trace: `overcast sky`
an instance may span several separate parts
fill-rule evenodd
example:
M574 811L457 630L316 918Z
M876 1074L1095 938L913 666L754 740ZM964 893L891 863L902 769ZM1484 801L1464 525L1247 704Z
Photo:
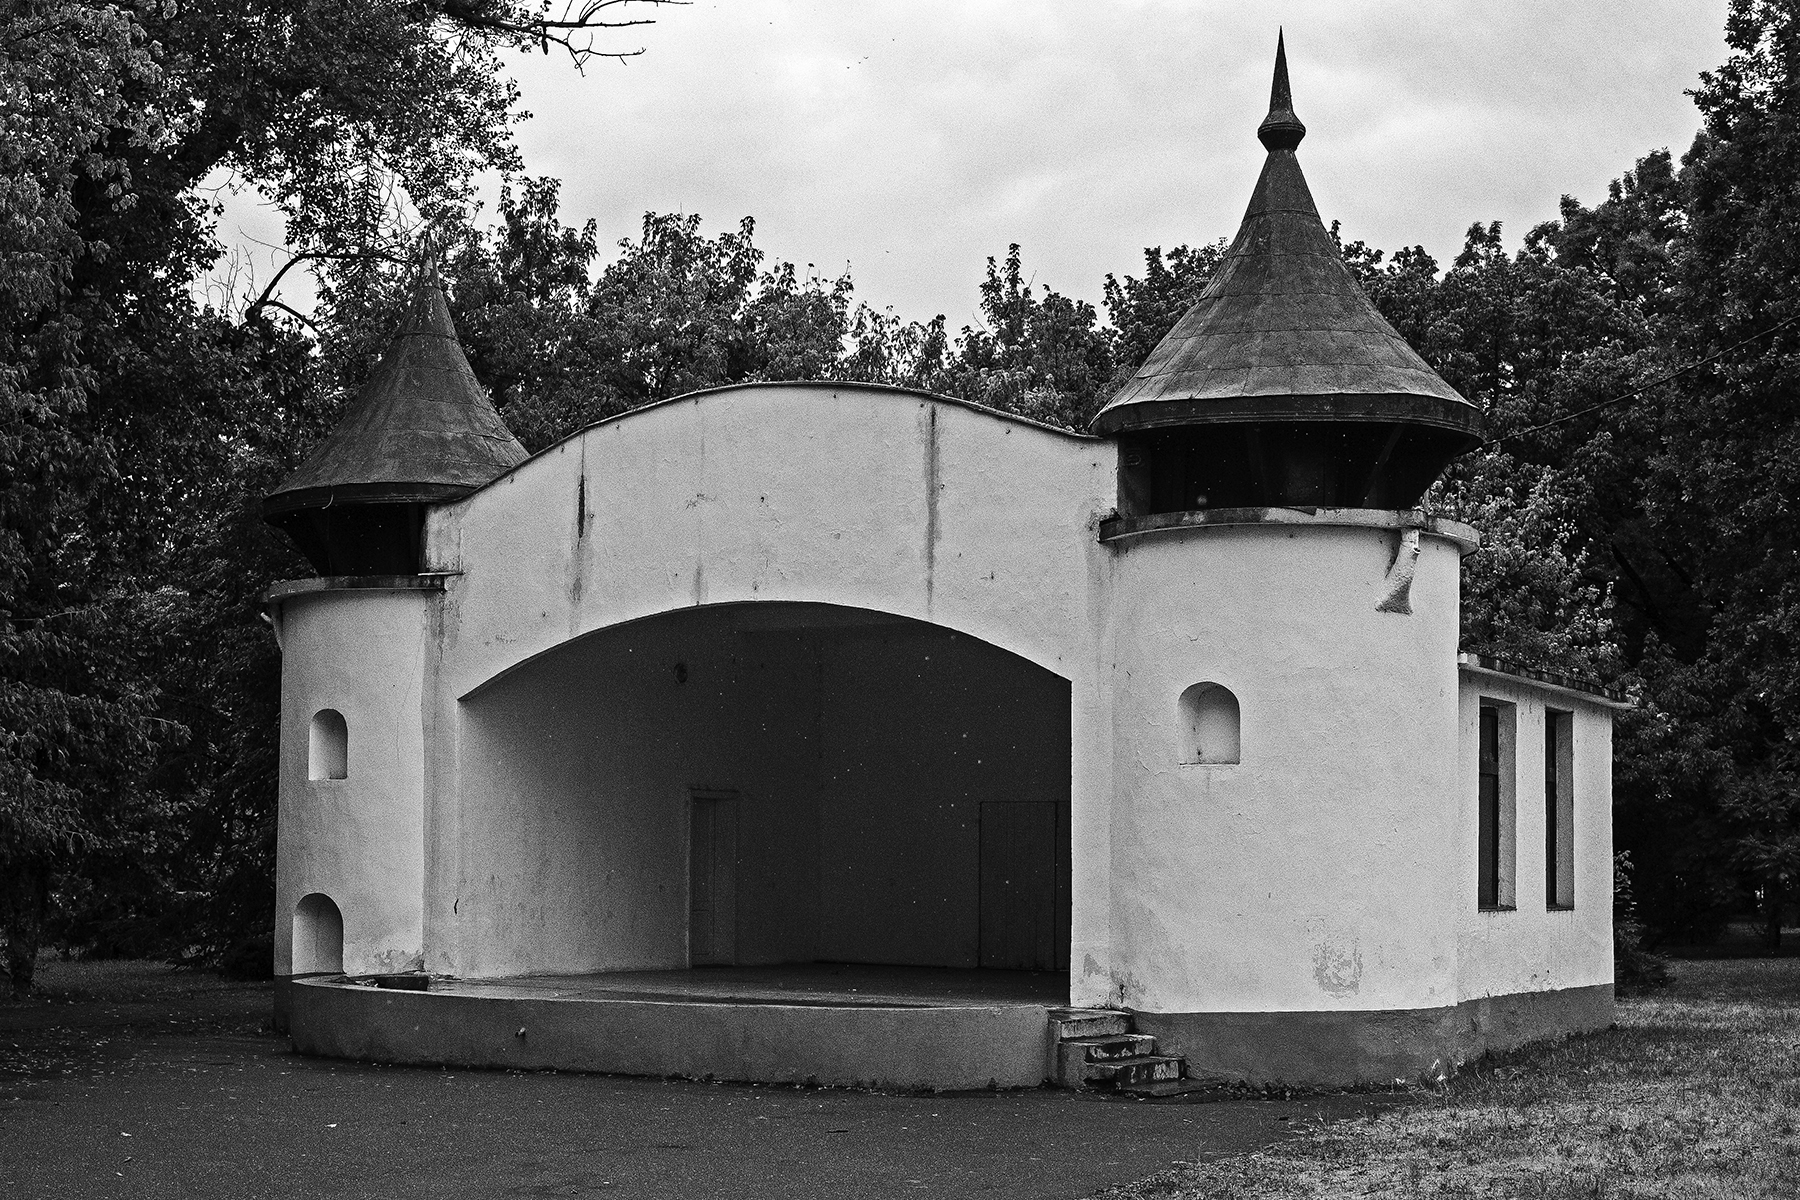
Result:
M1568 193L1590 203L1649 149L1685 150L1699 124L1687 90L1723 58L1724 0L1511 0L1391 3L1369 0L701 0L657 12L657 24L616 34L613 44L646 52L623 66L597 61L581 76L558 54L515 59L529 119L518 132L528 173L561 178L565 221L597 220L604 246L635 233L645 210L699 212L713 233L753 215L760 248L831 277L849 267L861 298L915 320L946 312L953 328L972 321L984 260L1017 240L1037 282L1098 303L1105 272L1140 274L1142 247L1228 238L1236 229L1263 155L1253 131L1266 110L1276 28L1285 24L1296 111L1309 129L1299 154L1325 219L1341 219L1347 236L1389 249L1417 242L1447 262L1471 221L1502 220L1512 247Z

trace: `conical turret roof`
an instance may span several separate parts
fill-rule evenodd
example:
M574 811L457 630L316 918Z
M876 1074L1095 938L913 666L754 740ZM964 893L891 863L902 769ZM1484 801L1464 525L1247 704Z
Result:
M1283 41L1278 40L1270 113L1257 132L1269 152L1236 238L1200 298L1092 422L1096 433L1225 422L1298 421L1373 421L1427 426L1464 433L1471 445L1478 443L1483 416L1423 361L1378 312L1350 274L1321 220L1294 151L1307 131L1293 112Z
M453 499L487 483L525 459L528 453L508 430L477 381L458 340L435 269L429 262L422 270L397 334L337 426L263 503L269 517L337 504L428 503Z

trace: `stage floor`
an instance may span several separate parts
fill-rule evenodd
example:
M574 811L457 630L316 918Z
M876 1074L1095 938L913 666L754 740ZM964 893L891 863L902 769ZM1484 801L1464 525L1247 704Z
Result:
M433 977L431 992L492 998L509 998L673 1001L698 1004L903 1007L988 1007L1002 1005L1059 1006L1067 1003L1068 978L1062 973L851 964L813 963L764 966L699 967L690 969L460 980Z

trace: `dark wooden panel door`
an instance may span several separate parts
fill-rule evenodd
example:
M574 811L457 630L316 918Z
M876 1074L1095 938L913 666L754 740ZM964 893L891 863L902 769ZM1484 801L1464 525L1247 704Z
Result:
M980 809L979 890L979 963L982 968L1033 970L1065 970L1068 956L1068 902L1067 835L1061 815L1062 806L1054 802L982 802Z
M735 961L737 870L737 802L735 797L693 796L690 832L690 901L689 948L691 965L732 965Z

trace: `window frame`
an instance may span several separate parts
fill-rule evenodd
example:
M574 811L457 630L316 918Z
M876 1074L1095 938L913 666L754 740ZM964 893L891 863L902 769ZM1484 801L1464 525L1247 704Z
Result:
M1476 803L1476 899L1479 912L1517 911L1517 705L1510 701L1484 696L1479 698L1476 744L1477 776Z
M1576 905L1574 871L1574 712L1546 706L1544 724L1545 810L1545 906L1547 911L1572 911Z

